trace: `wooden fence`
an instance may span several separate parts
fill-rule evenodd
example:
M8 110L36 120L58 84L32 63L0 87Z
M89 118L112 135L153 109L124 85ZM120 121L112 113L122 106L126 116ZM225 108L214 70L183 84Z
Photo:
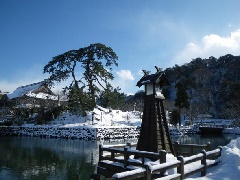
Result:
M186 156L191 156L199 152L204 149L207 151L210 151L211 147L211 143L209 141L208 143L203 145L193 144L179 144L179 143L177 140L173 145L175 153L176 156L180 156L180 155L185 157Z
M101 145L99 145L99 162L103 161L104 160L114 161L115 162L122 163L124 167L125 168L130 165L136 166L145 167L145 162L146 158L153 160L159 160L159 163L163 163L166 162L166 151L163 150L158 153L144 151L132 150L130 145L129 143L126 147L118 146L105 147ZM141 161L128 158L132 155L141 159ZM107 154L105 153L104 155L104 152L108 152ZM122 158L116 158L118 157L124 157Z
M216 159L221 156L221 152L222 148L220 146L219 148L211 151L208 151L202 150L201 153L189 157L185 157L185 158L182 156L177 157L177 159L181 162L181 166L177 169L177 172L181 174L181 178L179 179L182 179L188 176L192 175L196 173L201 172L201 176L205 176L207 172L207 169L218 164L220 162L215 160ZM201 161L201 164L197 165L192 165L192 166L189 171L185 171L185 169L187 165L191 166L191 163L198 162L196 161Z
M176 160L170 162L166 162L166 151L161 151L158 153L134 150L130 148L130 143L129 145L124 147L120 146L105 147L101 145L99 147L99 161L97 169L97 174L94 179L100 179L99 175L105 176L106 178L123 180L144 179L148 180L153 179L163 180L166 179L181 179L199 172L201 172L201 176L205 176L208 168L216 165L219 161L213 160L222 155L221 154L221 146L217 149L211 151L207 151L203 150L199 153L188 157L178 156ZM178 168L175 174L164 176L164 173L169 170L174 168ZM146 158L154 160L159 160L159 164L148 162L150 161L146 162ZM132 155L139 158L137 159L131 159L130 156ZM198 162L200 164L192 166L191 163L195 163ZM191 149L193 147L187 146ZM191 166L191 168L187 167Z

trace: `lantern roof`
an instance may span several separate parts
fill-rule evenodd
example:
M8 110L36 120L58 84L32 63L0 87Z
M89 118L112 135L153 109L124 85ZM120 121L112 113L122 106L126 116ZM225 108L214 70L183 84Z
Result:
M165 73L163 71L162 72L160 67L159 69L156 65L155 67L157 71L155 74L150 74L150 71L143 70L144 74L144 76L137 82L137 86L140 87L143 85L151 83L160 85L160 87L165 86L169 86L170 84L169 80L166 77Z

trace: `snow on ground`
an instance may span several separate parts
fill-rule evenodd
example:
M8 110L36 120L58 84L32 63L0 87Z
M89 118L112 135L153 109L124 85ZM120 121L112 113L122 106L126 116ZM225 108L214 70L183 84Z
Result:
M67 112L63 114L57 118L53 121L52 121L50 125L66 127L79 127L83 126L88 127L95 127L93 128L102 127L121 127L136 126L140 126L141 124L141 113L137 111L125 112L120 111L122 110L111 110L97 106L92 112L88 112L86 117L79 116L68 113Z
M223 147L222 152L222 157L221 155L220 160L221 162L216 166L208 169L207 175L203 177L200 177L196 175L190 178L186 178L186 180L211 180L236 180L240 179L240 138L239 138L232 140L228 145Z
M236 180L240 179L240 138L239 138L232 140L227 146L222 147L222 154L220 158L219 156L220 163L216 166L207 169L207 175L203 177L200 177L200 173L197 173L187 178L184 179L189 180ZM193 171L194 169L198 169L202 162L199 161L191 163L184 167L186 173L188 171ZM166 159L168 164L176 162L177 159L171 154L167 154L167 158ZM158 161L154 162L151 161L146 159L147 163L151 164L152 166L152 170L157 167L164 165L159 163ZM143 171L142 170L142 168L132 171L124 173L118 173L117 176L122 176L129 175L129 173L134 173ZM177 169L175 168L173 169L167 170L167 175L175 174L177 173Z
M220 158L219 156L220 163L216 166L207 169L207 173L205 177L200 177L200 173L197 173L187 178L184 179L187 180L239 180L240 178L240 138L239 138L232 140L227 146L222 147L222 154ZM197 161L190 164L184 167L185 172L190 171L192 171L200 166L201 162ZM173 162L177 160L172 154L167 154L167 163ZM169 175L178 173L176 168L166 171ZM157 164L160 165L162 164Z

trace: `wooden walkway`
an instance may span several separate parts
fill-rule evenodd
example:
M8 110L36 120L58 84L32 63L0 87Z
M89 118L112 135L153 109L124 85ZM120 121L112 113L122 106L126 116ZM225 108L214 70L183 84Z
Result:
M203 150L200 153L186 157L180 156L177 157L176 160L171 161L167 161L166 156L166 151L159 151L159 153L148 152L144 151L138 151L131 148L129 143L126 147L118 146L105 147L102 145L99 146L99 161L97 169L97 173L91 178L96 180L103 176L108 179L130 180L139 179L150 180L154 179L159 180L180 179L180 180L185 178L196 173L201 172L201 176L205 176L207 172L207 169L218 164L220 162L216 160L221 154L221 146L217 149L211 151L207 151ZM199 147L200 148L205 147L209 147L209 145L197 145L187 145L187 147L191 149ZM168 175L164 172L173 168L177 169L174 174ZM135 160L134 157L139 157ZM194 165L191 163L195 163Z

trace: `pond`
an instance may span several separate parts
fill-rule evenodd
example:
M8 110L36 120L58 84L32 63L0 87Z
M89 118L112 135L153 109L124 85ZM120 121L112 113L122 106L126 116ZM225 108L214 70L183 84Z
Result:
M89 180L91 175L95 172L98 159L98 146L100 142L96 141L83 141L77 140L55 139L50 139L31 137L0 137L0 180L7 180L44 179L49 180L63 180L68 179L75 180ZM189 136L172 137L172 141L178 141L181 143L195 143L204 144L211 141L212 148L218 147L220 145L225 145L229 143L231 139L236 138L236 136L226 135L215 137L205 137L198 135ZM111 144L126 143L126 141L114 141L110 142L104 142L104 144ZM130 142L135 142L138 140L133 140Z

